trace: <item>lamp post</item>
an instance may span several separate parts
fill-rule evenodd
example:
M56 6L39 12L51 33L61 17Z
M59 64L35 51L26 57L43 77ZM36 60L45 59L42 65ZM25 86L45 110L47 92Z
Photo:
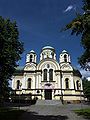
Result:
M19 92L19 110L20 108L20 90ZM22 83L19 84L19 89L21 90Z
M83 110L82 104L81 93L81 83L79 81L79 86L80 92L80 96L81 108Z
M60 76L61 88L61 101L63 105L63 97L62 86L62 74L60 70Z

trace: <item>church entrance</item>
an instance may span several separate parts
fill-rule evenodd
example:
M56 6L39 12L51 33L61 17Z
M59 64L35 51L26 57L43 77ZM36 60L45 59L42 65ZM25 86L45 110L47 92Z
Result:
M45 89L45 100L52 100L52 89Z

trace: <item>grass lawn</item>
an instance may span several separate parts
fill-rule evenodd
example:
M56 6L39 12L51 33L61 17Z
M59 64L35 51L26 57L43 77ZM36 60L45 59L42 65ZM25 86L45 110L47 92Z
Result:
M5 108L0 108L0 120L18 120L19 118L25 111L17 109Z
M74 110L76 114L77 113L79 115L83 115L84 118L89 119L90 119L90 108L86 108L88 109L84 109Z

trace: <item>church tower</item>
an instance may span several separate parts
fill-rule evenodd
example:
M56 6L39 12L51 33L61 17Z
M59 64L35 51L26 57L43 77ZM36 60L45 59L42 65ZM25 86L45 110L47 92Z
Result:
M36 63L36 56L37 58L35 51L31 50L26 56L26 64L29 63Z
M56 60L56 58L55 49L53 47L49 46L46 46L42 48L40 56L40 61L44 59L52 59Z
M71 63L70 56L66 50L63 50L61 54L60 55L60 60L59 58L60 64L63 63Z

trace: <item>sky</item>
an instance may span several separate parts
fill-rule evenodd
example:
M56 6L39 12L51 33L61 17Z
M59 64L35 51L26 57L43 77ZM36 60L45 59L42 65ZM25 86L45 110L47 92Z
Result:
M71 21L76 17L76 12L80 12L81 13L83 12L81 8L82 6L82 0L0 0L0 16L5 17L3 18L8 18L12 21L16 21L17 23L18 28L19 32L19 38L24 44L24 48L25 50L23 54L22 53L22 58L19 62L20 67L25 65L25 56L29 51L33 49L36 52L37 56L37 63L39 60L40 54L42 47L49 45L55 48L57 57L57 61L59 61L59 55L64 48L66 50L70 53L71 57L72 65L77 68L79 68L78 62L77 58L82 54L83 50L83 49L80 43L80 37L82 36L78 36L78 37L74 35L73 36L70 34L71 32L70 30L63 32L61 32L61 29L65 27L65 25L69 23ZM81 70L82 74L88 77L90 76L90 73L85 71Z

